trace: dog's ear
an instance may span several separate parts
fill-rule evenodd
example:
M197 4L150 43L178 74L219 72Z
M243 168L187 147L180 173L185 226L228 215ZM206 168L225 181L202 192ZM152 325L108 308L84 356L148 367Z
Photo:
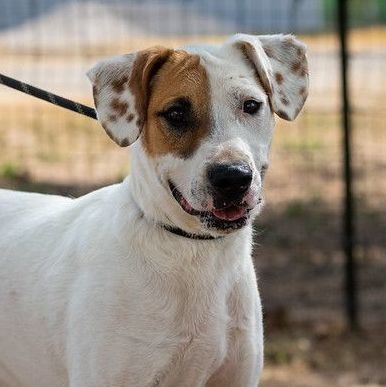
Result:
M155 74L167 60L173 50L160 47L149 49L130 54L110 58L97 63L87 74L93 86L93 93L98 119L110 138L123 147L130 145L138 138L145 123L148 101L150 93L150 83Z
M254 66L263 86L269 97L272 108L277 115L286 120L294 120L303 106L308 94L308 64L306 56L306 46L291 35L271 35L257 36L241 34L237 34L230 38L228 42L241 50L246 58Z

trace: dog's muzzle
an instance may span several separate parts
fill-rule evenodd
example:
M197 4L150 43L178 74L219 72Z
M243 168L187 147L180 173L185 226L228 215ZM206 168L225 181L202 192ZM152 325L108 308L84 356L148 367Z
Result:
M250 211L254 207L250 207L246 199L247 193L251 186L253 178L253 173L249 165L245 163L237 163L232 164L215 164L210 166L207 170L207 178L210 188L213 204L209 210L201 211L194 209L170 180L169 186L173 195L176 200L185 211L191 215L198 216L207 227L222 230L233 230L238 229L246 225Z

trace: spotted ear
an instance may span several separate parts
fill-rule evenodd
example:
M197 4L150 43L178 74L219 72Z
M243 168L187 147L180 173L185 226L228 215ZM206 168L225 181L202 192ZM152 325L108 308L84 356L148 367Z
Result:
M308 93L308 64L306 56L306 46L291 35L275 35L255 36L251 35L237 34L230 39L230 43L241 49L246 58L253 64L262 83L270 99L271 104L274 111L278 116L286 120L294 120L302 108L307 97Z
M167 60L172 50L160 47L155 47L150 49L107 59L99 62L87 73L93 87L93 93L98 119L110 138L120 146L125 147L133 143L139 136L146 120L146 114L150 90L151 79Z

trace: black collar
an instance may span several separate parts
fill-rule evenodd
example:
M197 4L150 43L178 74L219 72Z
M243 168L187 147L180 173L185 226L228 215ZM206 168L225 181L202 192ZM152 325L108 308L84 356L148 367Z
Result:
M222 236L215 237L207 234L195 234L189 233L177 227L175 227L168 225L164 224L160 226L162 227L166 230L176 235L191 239L198 240L213 240L223 238Z

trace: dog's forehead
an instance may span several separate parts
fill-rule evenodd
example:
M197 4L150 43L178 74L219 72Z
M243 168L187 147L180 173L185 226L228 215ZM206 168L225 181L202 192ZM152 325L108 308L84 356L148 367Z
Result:
M255 69L249 60L246 58L244 53L235 45L225 44L227 45L215 46L205 45L187 46L186 51L200 57L200 62L206 71L211 91L212 108L217 103L222 104L228 100L230 95L237 95L241 97L255 97L261 100L265 100L267 96Z
M199 56L202 64L210 75L214 78L220 78L226 75L230 80L230 76L238 75L245 76L253 76L254 73L251 67L247 62L241 50L239 50L236 46L232 45L211 46L209 45L197 45L193 46L188 46L184 49L189 53Z

